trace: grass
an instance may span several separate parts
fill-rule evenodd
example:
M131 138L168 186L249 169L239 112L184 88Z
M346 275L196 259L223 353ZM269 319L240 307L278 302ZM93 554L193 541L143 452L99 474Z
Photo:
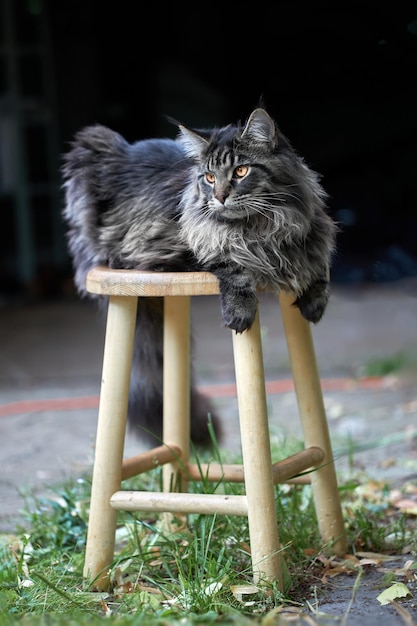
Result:
M415 356L404 352L398 352L391 355L384 357L370 359L368 362L363 365L360 372L362 376L378 377L382 377L397 373L410 368L416 365L416 361Z
M281 624L279 611L302 611L323 570L323 563L330 564L319 538L310 486L306 485L281 485L276 487L276 501L281 543L291 582L283 594L273 584L255 588L252 583L247 517L189 514L188 519L178 518L177 532L168 532L157 515L119 513L116 554L110 570L111 588L107 593L95 593L82 579L91 478L86 476L54 488L48 498L25 496L25 524L13 534L2 538L0 550L0 623L43 624L101 624L109 619L119 624L148 626L214 624ZM339 485L351 555L360 550L386 554L417 551L415 526L409 515L395 512L389 502L389 488L385 485L366 490L367 482L350 479ZM156 470L125 482L125 488L145 490L160 488L160 470ZM276 441L273 458L288 456L299 447L296 441ZM228 494L242 492L242 485L221 482L216 489ZM214 485L203 481L191 484L190 489L201 492L212 491ZM207 462L210 458L199 454L198 461Z

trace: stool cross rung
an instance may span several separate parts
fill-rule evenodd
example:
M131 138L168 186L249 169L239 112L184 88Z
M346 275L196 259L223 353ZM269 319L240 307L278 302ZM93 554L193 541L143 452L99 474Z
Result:
M124 480L149 471L170 462L176 461L181 458L181 450L176 444L165 444L146 451L138 455L124 459L122 467L122 480Z
M132 511L143 511L177 513L189 514L188 513L233 515L242 516L248 516L248 506L246 496L214 494L199 494L171 492L118 491L111 496L110 503L113 508L117 510Z
M132 477L173 461L181 461L181 450L177 445L169 445L161 446L124 460L122 470L122 480ZM323 460L325 455L322 449L316 446L312 446L271 465L274 484L282 483L295 478L299 474L320 464ZM234 483L244 483L244 466L240 464L211 464L203 463L197 464L187 463L182 470L184 478L194 481L205 480L211 482L217 482L223 480Z
M294 478L300 473L318 466L323 460L325 455L322 449L316 446L312 446L282 460L272 464L272 475L274 484L286 482ZM194 464L188 463L183 473L186 478L193 481L206 480L210 482L217 482L223 480L234 483L241 483L245 482L244 473L244 466L239 464Z

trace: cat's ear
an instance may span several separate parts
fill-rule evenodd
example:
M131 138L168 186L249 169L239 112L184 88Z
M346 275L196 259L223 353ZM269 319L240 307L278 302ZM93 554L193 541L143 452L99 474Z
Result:
M194 131L187 128L180 124L179 127L179 134L178 139L181 143L185 150L187 155L192 158L199 159L204 151L207 147L208 143L207 139L203 137Z
M257 143L266 143L270 146L276 146L277 142L277 136L276 127L274 122L265 110L261 108L256 108L251 114L242 133L242 138L248 139L248 138Z

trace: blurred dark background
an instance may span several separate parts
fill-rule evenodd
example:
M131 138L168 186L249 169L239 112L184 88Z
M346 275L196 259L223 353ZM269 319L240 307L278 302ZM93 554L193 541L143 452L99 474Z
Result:
M231 3L146 5L120 0L116 4L82 0L0 0L0 304L22 297L39 299L64 296L72 290L71 269L61 217L60 159L76 131L86 124L101 122L122 133L129 141L152 136L174 136L175 130L165 119L169 115L191 126L211 126L245 119L261 97L272 115L309 165L323 175L323 183L330 196L328 209L341 226L338 251L333 270L333 281L348 283L395 280L417 275L417 2L320 2L281 1L272 5L260 2L247 6Z

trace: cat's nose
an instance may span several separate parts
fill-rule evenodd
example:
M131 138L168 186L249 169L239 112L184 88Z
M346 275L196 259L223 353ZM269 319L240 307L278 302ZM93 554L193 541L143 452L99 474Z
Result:
M214 193L214 197L221 203L224 204L227 198L230 194L230 189L229 187L227 188L215 189Z

